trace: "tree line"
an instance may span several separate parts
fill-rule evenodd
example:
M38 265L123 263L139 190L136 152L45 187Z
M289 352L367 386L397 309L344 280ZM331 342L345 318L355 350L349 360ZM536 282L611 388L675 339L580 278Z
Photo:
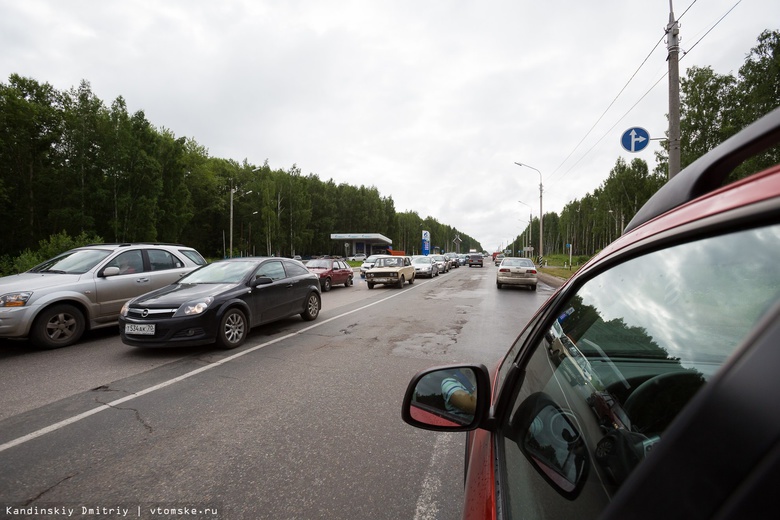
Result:
M344 244L330 240L330 233L375 232L390 237L396 249L419 250L423 228L429 230L442 250L455 249L450 241L459 234L463 247L482 248L476 239L429 216L422 219L416 212L396 212L392 198L381 195L376 188L323 181L315 174L304 175L295 164L287 170L249 163L209 156L205 146L188 137L177 137L170 129L154 127L141 110L130 114L121 95L107 106L84 80L78 87L61 92L48 84L14 74L0 88L0 220L3 224L0 245L0 273L11 274L35 260L35 251L49 250L53 244L70 246L93 242L170 242L191 245L212 259L230 255L230 222L233 218L232 255L299 255L344 254Z
M780 31L763 31L757 40L757 44L747 55L737 75L716 73L709 67L690 67L681 79L680 91L681 99L681 167L685 167L757 119L780 106ZM623 229L647 200L666 182L668 169L668 146L665 141L663 151L656 153L656 164L652 172L645 160L635 159L629 162L620 157L600 186L591 193L568 203L559 215L553 212L545 213L543 224L544 254L570 254L566 244L571 244L573 255L582 261L604 247L621 234ZM780 163L780 147L776 147L738 166L730 178L730 182ZM528 244L538 250L539 234L539 221L537 216L509 247L514 251L521 250Z
M209 156L206 147L187 137L177 137L170 129L154 127L141 110L131 114L121 95L108 106L93 93L86 79L77 87L61 92L49 84L14 74L0 86L0 274L10 274L36 260L36 251L88 242L167 242L191 244L211 259L231 255L295 255L344 254L344 244L331 240L330 233L377 232L391 238L396 249L419 253L422 229L430 231L434 246L444 251L455 250L454 237L459 236L461 251L484 249L476 239L429 216L422 218L415 212L396 212L392 197L381 195L376 188L323 181L315 174L304 175L295 164L286 170ZM780 31L764 31L736 76L716 74L710 67L691 67L681 80L681 160L683 168L757 118L780 106ZM601 185L595 191L568 203L560 214L549 212L544 215L545 253L568 253L567 243L575 255L588 257L617 237L639 208L666 180L667 152L658 153L652 173L645 161L619 158ZM780 162L780 153L775 149L737 168L734 179ZM538 216L509 246L513 251L538 244ZM230 247L231 198L233 225L233 252Z

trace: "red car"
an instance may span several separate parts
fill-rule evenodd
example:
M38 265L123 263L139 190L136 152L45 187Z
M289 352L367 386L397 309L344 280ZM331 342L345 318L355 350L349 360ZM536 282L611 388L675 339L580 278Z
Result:
M413 377L402 404L402 419L413 426L436 431L467 431L464 519L548 518L576 519L776 518L776 486L780 479L780 236L780 164L724 187L719 187L737 165L780 143L780 109L775 110L687 167L664 186L635 216L621 237L596 256L546 302L519 335L491 376L484 365L473 364L431 368Z
M332 259L322 258L309 260L305 265L309 270L319 276L322 291L325 292L329 291L333 285L339 285L343 284L346 288L353 285L353 281L354 273L352 269L345 261L337 259Z

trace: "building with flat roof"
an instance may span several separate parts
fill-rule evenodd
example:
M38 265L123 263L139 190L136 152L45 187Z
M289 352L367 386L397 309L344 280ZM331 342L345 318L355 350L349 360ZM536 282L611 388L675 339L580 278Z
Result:
M392 240L378 233L334 233L330 235L330 239L345 242L345 256L350 257L362 252L368 256L377 253L383 253L387 250L392 248Z

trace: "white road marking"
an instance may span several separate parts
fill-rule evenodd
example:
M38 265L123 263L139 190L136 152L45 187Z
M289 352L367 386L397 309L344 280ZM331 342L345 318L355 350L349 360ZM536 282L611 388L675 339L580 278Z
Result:
M405 294L409 291L426 284L423 282L409 287L402 291L396 292L390 296L336 316L304 328L300 330L255 346L225 358L172 379L163 382L103 405L17 438L0 445L0 452L4 451L60 429L103 411L108 410L121 404L184 380L227 363L255 351L306 332L336 320L384 302L398 296Z
M441 486L442 465L440 461L448 456L450 449L451 434L439 433L436 438L429 465L422 483L422 488L417 501L414 520L434 520L438 518L439 506L435 499Z

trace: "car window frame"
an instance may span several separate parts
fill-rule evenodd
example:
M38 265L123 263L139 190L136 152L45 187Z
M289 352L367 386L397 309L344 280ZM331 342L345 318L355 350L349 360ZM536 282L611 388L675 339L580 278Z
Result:
M495 483L501 502L500 508L506 511L507 490L504 481L506 457L500 426L506 421L513 408L513 404L524 383L526 367L544 337L567 303L587 284L613 268L637 258L684 244L737 232L780 224L780 200L766 200L693 221L669 227L658 233L640 238L621 248L618 240L611 245L616 247L612 253L594 263L583 266L582 274L563 284L537 312L522 331L497 368L494 383L493 410L486 425L493 433L492 438L496 466ZM754 323L748 338L760 324ZM717 371L723 371L724 364Z

